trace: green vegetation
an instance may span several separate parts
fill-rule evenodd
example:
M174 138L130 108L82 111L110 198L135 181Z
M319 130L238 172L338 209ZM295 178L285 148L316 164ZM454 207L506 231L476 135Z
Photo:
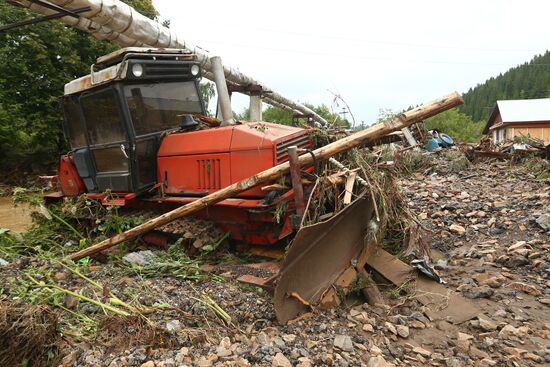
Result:
M482 131L484 126L484 122L477 122L475 121L467 115L455 108L439 114L426 120L425 125L427 129L436 129L443 133L444 133L462 142L475 142L479 140L482 135Z
M518 171L524 174L531 174L537 179L541 180L545 180L550 178L550 161L546 159L538 157L530 156L522 157L512 162Z
M458 173L468 169L471 165L470 161L467 158L464 153L458 150L448 149L443 152L443 157L449 161L450 161L450 171L454 173Z
M269 106L263 111L262 116L263 121L291 125L293 122L292 112L277 107ZM319 106L316 106L306 103L304 105L312 110L328 121L331 126L338 126L347 128L350 127L350 122L339 115L330 111L329 107L323 104ZM235 117L240 120L249 120L250 115L248 108ZM304 119L298 119L298 124L304 124Z
M18 28L0 34L0 172L3 172L3 180L13 179L25 172L42 171L53 164L60 152L66 151L68 147L63 135L61 123L63 116L57 100L62 96L64 84L76 78L89 73L89 66L95 62L97 57L115 50L117 46L111 43L97 40L87 34L65 26L56 20ZM7 24L35 17L34 13L0 1L0 24ZM157 13L150 0L125 0L148 17L155 18Z
M17 276L10 275L10 270L6 270L0 282L0 311L3 301L8 300L31 305L48 305L60 310L59 326L64 333L79 340L91 338L100 331L104 315L123 317L137 317L152 328L147 316L151 313L161 311L169 306L159 298L155 304L142 305L140 298L144 293L155 294L145 283L145 278L166 276L193 281L206 280L222 281L223 279L200 268L204 256L215 249L226 238L227 234L202 252L198 258L190 259L180 239L167 250L155 253L154 261L145 265L130 264L121 260L124 249L109 254L109 264L99 268L97 262L87 258L74 262L63 260L67 255L84 247L140 223L144 219L139 216L122 215L117 207L105 208L96 201L83 198L66 200L58 205L39 206L40 211L33 218L33 225L27 232L16 234L0 228L0 258L17 265ZM129 277L139 286L122 288L117 291L111 290L107 283L111 274L118 272ZM13 198L38 206L41 194L22 189L15 189ZM231 319L204 293L197 291L197 296L227 324ZM138 242L127 245L133 247Z
M520 99L543 98L550 97L550 52L548 51L542 55L537 55L530 61L516 67L510 69L506 72L496 77L493 77L471 89L463 95L465 103L459 108L461 112L466 114L476 121L483 121L487 120L497 100L508 99Z

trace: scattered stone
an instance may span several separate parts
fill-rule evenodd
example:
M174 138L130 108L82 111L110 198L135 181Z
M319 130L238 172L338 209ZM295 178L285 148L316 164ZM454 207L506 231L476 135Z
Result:
M416 347L414 348L413 348L412 352L415 353L422 355L424 357L430 357L432 353L432 352L429 351L421 347Z
M468 298L474 299L481 298L487 298L491 297L494 293L493 289L487 285L477 286L479 287L472 286L468 286L463 288L462 291L463 295Z
M521 338L525 337L528 333L529 332L529 328L525 326L517 328L510 324L506 324L499 332L498 337L501 339L511 339L512 337Z
M301 357L299 358L298 359L299 363L295 366L298 367L312 367L313 365L312 361L307 357Z
M148 250L144 250L144 251L133 252L125 255L124 257L123 255L123 261L124 261L131 264L135 264L141 266L145 266L151 264L156 256L152 251Z
M473 340L474 336L472 335L460 332L458 332L457 340L459 341L472 340Z
M479 326L482 330L487 331L493 331L497 329L497 324L496 324L490 320L480 317L478 317L479 322Z
M471 346L469 350L469 355L475 359L483 359L490 358L490 355L487 353L479 349L474 346Z
M377 346L373 344L370 348L370 352L374 355L380 355L382 354L382 350Z
M345 335L337 335L335 338L333 343L334 347L342 350L348 352L350 352L354 350L352 339L349 336Z
M222 346L218 346L216 352L217 357L222 358L227 357L233 354L232 351Z
M536 221L536 222L541 228L545 230L550 231L550 213L545 213L537 218Z
M410 334L410 332L409 327L402 325L396 325L397 334L401 337L404 338L408 338Z
M530 263L529 259L524 256L520 255L515 255L508 259L504 262L505 266L511 269L512 269L524 266L529 264Z
M363 325L362 330L366 332L372 332L370 333L374 332L374 329L372 325L367 323Z
M368 358L367 367L388 367L394 364L388 364L384 358L380 355L379 355Z
M539 296L543 293L539 290L533 285L528 284L520 282L514 282L507 285L508 288L511 288L530 295L535 296Z
M384 327L390 332L395 335L397 335L397 331L396 326L389 322L385 322Z
M165 328L169 333L173 334L177 334L177 333L181 328L181 322L178 320L171 320L166 323Z
M505 280L505 278L503 277L490 277L492 278L488 278L484 283L484 284L488 285L492 288L497 288L501 287Z
M287 343L294 343L294 340L295 342L297 336L293 334L286 334L282 336L282 339Z
M466 231L466 229L462 226L456 224L452 224L449 228L449 230L453 233L460 235L463 235Z
M207 357L201 356L198 361L195 362L198 367L209 367L213 366L214 361L211 360L206 358Z
M68 275L66 272L56 272L54 275L54 279L58 282L65 281L67 279Z
M482 366L490 366L488 367L496 366L497 364L497 362L492 360L493 359L487 358L485 358L480 361L480 362Z
M410 327L416 329L422 329L426 328L426 325L423 323L417 320L413 320L411 321L410 322Z
M0 259L0 267L9 265L9 262L1 258Z
M155 367L155 365L154 361L148 361L142 364L141 365L140 367Z

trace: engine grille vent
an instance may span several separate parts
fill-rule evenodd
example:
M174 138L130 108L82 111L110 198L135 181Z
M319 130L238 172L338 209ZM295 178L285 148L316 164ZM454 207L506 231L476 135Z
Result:
M204 190L217 189L221 189L221 167L219 159L211 159L209 160L197 160L198 176L198 189Z
M299 136L290 140L285 141L280 143L276 146L276 163L280 163L284 162L288 160L288 147L292 146L296 146L303 149L311 148L311 140L309 134L304 134L306 135Z
M191 77L190 69L192 65L188 64L183 64L175 64L145 65L145 72L147 77L164 78L170 79L173 78L187 78Z

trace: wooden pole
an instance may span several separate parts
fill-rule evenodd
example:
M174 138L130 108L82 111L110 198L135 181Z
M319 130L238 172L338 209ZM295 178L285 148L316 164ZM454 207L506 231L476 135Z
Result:
M305 203L300 168L301 168L299 160L298 150L297 146L290 146L288 149L289 162L290 166L290 171L292 184L294 191L294 198L296 209L296 214L301 222L301 220L305 210Z
M89 256L112 247L125 241L133 239L142 234L182 217L193 214L209 206L236 195L260 184L276 180L289 171L289 162L287 161L221 189L217 191L171 211L122 233L70 255L68 259L75 260ZM336 154L360 146L366 139L375 139L447 110L463 103L461 96L455 92L422 105L385 121L336 141L313 151L315 159L326 159ZM313 158L311 154L304 154L299 157L299 162L301 167L313 165Z

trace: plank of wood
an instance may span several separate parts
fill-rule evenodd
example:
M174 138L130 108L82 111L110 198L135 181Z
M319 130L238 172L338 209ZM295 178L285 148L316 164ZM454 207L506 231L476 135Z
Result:
M135 238L149 231L178 219L195 213L209 206L264 183L273 182L288 172L290 167L289 162L285 162L228 186L217 191L171 211L115 236L72 254L67 257L73 261L102 251L124 242ZM314 159L327 159L336 154L362 145L366 140L378 138L454 107L464 102L458 92L455 92L398 115L390 119L350 135L313 151L313 154L304 154L299 157L299 167L310 166L314 163Z
M403 285L408 282L415 282L414 292L415 298L428 308L428 316L433 319L445 319L449 316L455 324L461 323L469 320L479 315L480 311L472 302L461 295L442 285L428 278L418 275L415 269L395 257L384 250L376 246L371 246L366 255L366 264L392 283L398 287Z
M345 192L343 200L343 204L346 205L350 204L352 199L353 189L357 174L356 172L351 172L348 177L346 181L345 188Z

